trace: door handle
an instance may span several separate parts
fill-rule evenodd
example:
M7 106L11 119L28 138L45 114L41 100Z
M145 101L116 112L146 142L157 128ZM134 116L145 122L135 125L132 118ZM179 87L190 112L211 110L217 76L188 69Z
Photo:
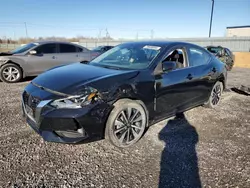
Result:
M187 79L192 80L193 78L194 77L190 74L188 74L187 78L186 76Z
M52 59L56 59L56 57L54 56L52 56Z

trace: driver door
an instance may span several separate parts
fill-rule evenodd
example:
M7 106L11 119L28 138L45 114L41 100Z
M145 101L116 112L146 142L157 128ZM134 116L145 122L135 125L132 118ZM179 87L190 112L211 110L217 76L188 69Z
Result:
M163 116L174 115L178 112L183 110L189 106L192 99L195 94L193 90L195 83L196 82L192 79L193 71L192 67L189 67L187 56L187 52L185 46L179 46L174 48L167 52L161 63L166 60L169 61L173 61L176 63L180 63L184 66L177 66L177 68L173 70L164 72L155 76L156 103L156 111L158 116ZM177 50L179 55L178 57L173 55L173 51ZM179 60L180 56L183 56L182 60Z
M30 69L28 74L31 75L37 75L47 70L60 64L60 61L57 56L58 51L58 47L57 44L53 43L48 43L50 44L45 44L41 45L34 49L32 49L36 51L36 54L32 55L28 55L27 60L27 64L29 65Z

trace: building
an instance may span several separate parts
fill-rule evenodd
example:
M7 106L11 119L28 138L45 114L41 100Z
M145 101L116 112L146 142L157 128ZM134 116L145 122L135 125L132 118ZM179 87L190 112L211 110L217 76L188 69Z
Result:
M227 27L226 30L226 37L250 37L250 25L245 25L247 26L239 26Z

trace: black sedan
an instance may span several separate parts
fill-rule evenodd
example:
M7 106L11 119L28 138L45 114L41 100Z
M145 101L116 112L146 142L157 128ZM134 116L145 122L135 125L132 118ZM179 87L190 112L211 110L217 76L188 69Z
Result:
M40 75L31 82L25 89L22 95L22 105L25 118L28 124L47 141L66 143L79 143L97 140L104 138L109 139L111 143L118 147L127 147L137 142L142 136L147 127L163 119L177 114L198 106L202 105L213 108L219 103L223 89L226 89L227 72L225 64L216 59L213 55L200 46L181 42L155 42L152 41L148 42L136 42L121 44L104 53L87 64L77 63L63 66L52 69Z

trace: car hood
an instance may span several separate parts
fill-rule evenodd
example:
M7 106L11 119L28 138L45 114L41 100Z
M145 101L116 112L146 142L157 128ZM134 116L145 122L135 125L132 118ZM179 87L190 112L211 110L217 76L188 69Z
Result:
M22 56L25 55L21 53L13 54L10 52L0 52L0 59L2 57L7 58L13 56Z
M1 51L0 56L12 56L13 54L9 52L2 52Z
M96 66L89 65L78 63L68 65L59 67L48 71L41 74L32 81L35 85L43 87L57 92L61 92L67 94L72 94L80 87L86 85L90 85L93 83L98 82L99 85L103 86L111 84L109 78L114 77L115 81L121 80L125 80L133 77L137 75L139 71L133 70L117 70L104 68Z

